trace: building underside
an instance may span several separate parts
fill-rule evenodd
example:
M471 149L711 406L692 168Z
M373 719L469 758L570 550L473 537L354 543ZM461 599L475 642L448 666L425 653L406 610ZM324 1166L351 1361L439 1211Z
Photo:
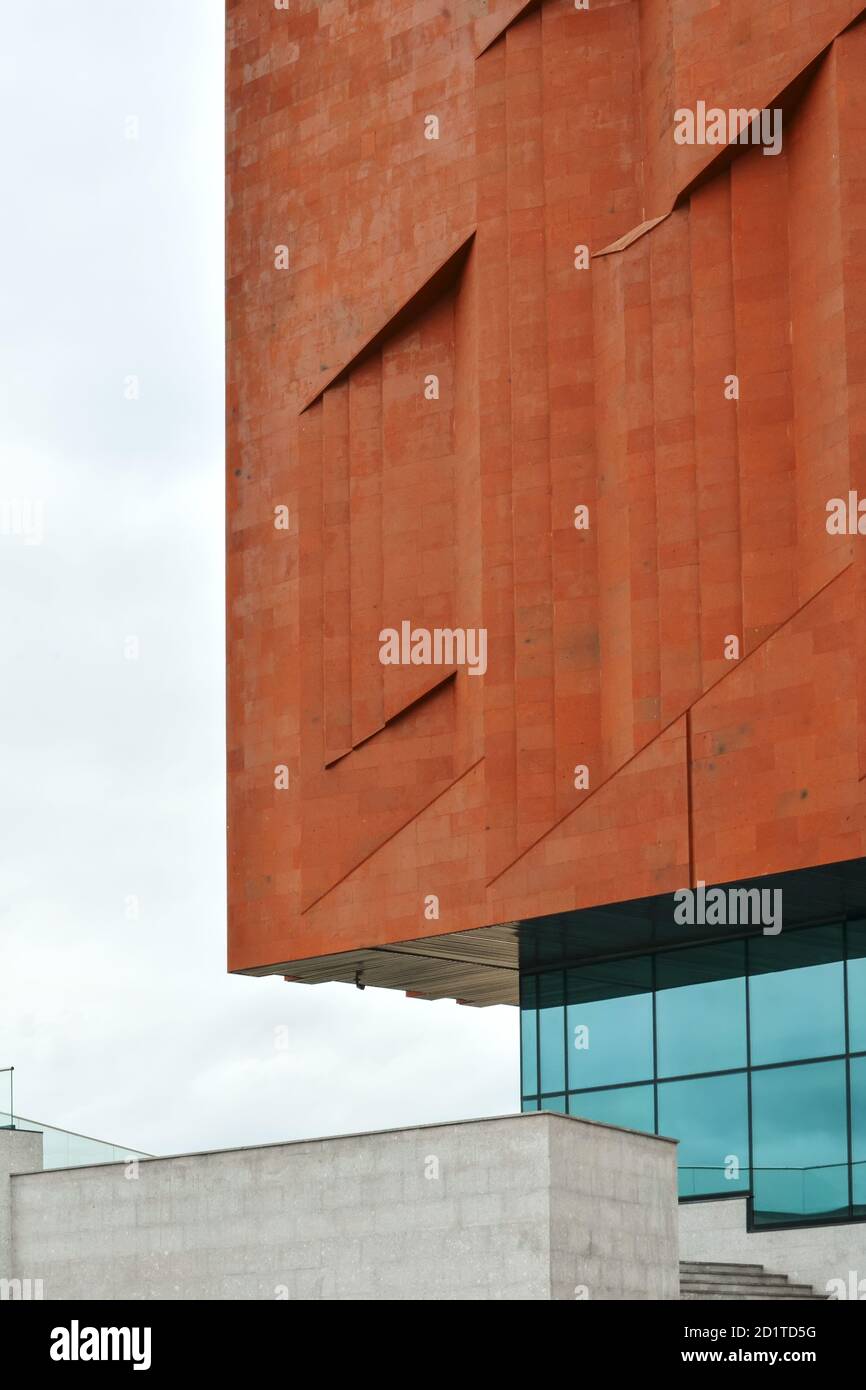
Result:
M337 982L403 990L414 996L431 999L452 998L469 1005L519 1004L521 972L562 964L578 964L646 953L673 946L729 940L763 932L760 924L717 926L676 921L677 901L671 893L470 931L398 942L384 947L327 955L308 960L281 962L241 973L279 976L309 984ZM859 859L720 885L724 889L782 892L782 930L866 918L866 860Z

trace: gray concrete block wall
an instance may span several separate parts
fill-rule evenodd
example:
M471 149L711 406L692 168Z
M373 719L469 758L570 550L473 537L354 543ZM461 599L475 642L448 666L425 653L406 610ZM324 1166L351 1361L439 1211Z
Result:
M860 1298L866 1298L866 1223L858 1223L751 1232L747 1231L747 1203L745 1198L727 1198L722 1200L683 1203L679 1209L680 1257L684 1260L761 1264L771 1273L787 1274L794 1282L809 1284L824 1293L830 1280L841 1279L849 1286L863 1281Z
M3 1129L0 1132L0 1279L7 1280L13 1277L14 1254L13 1235L13 1205L12 1174L42 1169L42 1133L32 1131Z
M15 1225L14 1268L19 1277L41 1278L47 1299L527 1299L574 1298L574 1252L601 1260L590 1297L664 1297L669 1284L669 1225L675 1228L674 1147L669 1142L561 1116L536 1114L339 1138L16 1176L11 1180Z
M676 1142L580 1120L575 1131L568 1121L551 1129L551 1274L553 1299L675 1299L679 1297Z

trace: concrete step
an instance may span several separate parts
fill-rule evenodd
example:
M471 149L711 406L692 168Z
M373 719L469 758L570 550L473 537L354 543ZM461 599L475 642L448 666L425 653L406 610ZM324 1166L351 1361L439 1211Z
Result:
M768 1272L762 1265L705 1262L701 1261L683 1261L680 1265L680 1300L795 1301L824 1301L826 1296L815 1291L811 1286L791 1283L787 1275Z
M784 1275L768 1273L761 1270L753 1271L747 1268L740 1270L733 1268L726 1270L722 1273L709 1270L685 1270L681 1267L680 1276L682 1280L691 1280L706 1281L734 1279L738 1282L743 1283L779 1284L784 1285L789 1282L788 1277Z
M730 1284L720 1283L680 1283L681 1296L687 1294L693 1297L720 1297L750 1299L772 1298L777 1299L807 1299L814 1300L816 1296L814 1290L806 1286L797 1286L749 1284L739 1284L731 1282Z
M752 1292L747 1294L727 1293L702 1294L680 1293L680 1302L823 1302L823 1294L781 1294L775 1293L757 1294Z

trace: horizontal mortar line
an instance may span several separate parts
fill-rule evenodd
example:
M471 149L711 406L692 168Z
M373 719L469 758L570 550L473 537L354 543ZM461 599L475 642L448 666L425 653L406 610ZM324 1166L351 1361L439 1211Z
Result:
M452 790L484 761L484 754L462 773L451 781L444 789L435 795L397 828L310 903L301 910L301 915L309 911L344 882L363 865L442 797Z
M550 826L486 884L488 888L500 878L571 816L582 810L585 805L636 759L678 722L693 710L698 703L738 671L760 651L768 642L772 640L827 589L852 567L854 562L850 561L771 632L745 657L736 663L713 682L688 706L681 711L585 797Z

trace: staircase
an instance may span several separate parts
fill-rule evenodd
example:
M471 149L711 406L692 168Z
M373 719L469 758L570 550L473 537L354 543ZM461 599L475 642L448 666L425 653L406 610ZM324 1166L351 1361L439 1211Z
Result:
M791 1283L787 1275L769 1273L760 1265L681 1261L680 1266L680 1300L763 1300L767 1301L798 1300L825 1301L828 1295L816 1292L811 1286Z

